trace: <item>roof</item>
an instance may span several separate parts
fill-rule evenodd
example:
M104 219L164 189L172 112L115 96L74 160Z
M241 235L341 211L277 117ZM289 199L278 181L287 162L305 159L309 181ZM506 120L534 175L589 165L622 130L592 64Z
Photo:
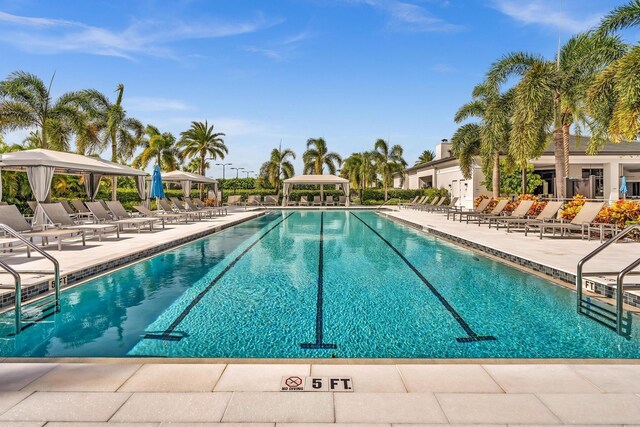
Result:
M410 172L414 170L417 170L426 168L451 161L456 160L456 156L449 156L444 158L436 160L432 160L432 161L415 165L411 167L405 169L404 172Z
M316 185L325 184L344 184L350 182L347 179L333 175L300 175L284 180L284 183L293 184L318 184Z
M185 171L175 170L177 171L166 172L161 174L162 180L166 182L190 181L193 183L209 183L214 184L218 182L215 179L209 178L205 176Z
M4 168L14 170L22 170L28 167L39 166L55 167L55 173L72 174L100 173L104 175L117 176L146 176L146 172L96 157L86 156L72 153L55 151L44 149L35 149L31 150L19 151L7 153L0 155L0 168Z
M602 149L598 151L597 155L640 155L640 141L630 141L628 142L621 142L619 143L607 142ZM571 134L570 139L570 155L587 155L586 150L590 142L591 138L587 136L583 136L579 137ZM554 149L553 140L550 140L542 155L554 155Z

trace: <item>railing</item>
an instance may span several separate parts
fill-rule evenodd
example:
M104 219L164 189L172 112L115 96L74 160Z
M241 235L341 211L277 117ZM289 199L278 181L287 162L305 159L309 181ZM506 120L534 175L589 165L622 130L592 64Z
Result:
M5 233L19 240L29 248L35 251L53 263L54 269L54 286L55 312L60 312L60 271L59 262L53 257L41 249L10 227L0 223L0 228ZM20 273L11 267L6 262L0 260L0 266L13 276L15 283L15 319L16 334L20 333L22 329L22 311L21 280Z
M613 274L617 274L616 283L616 330L618 334L622 334L623 308L624 295L623 288L623 281L625 276L630 273L640 264L640 258L636 260L620 271L604 271L583 273L583 269L586 262L590 260L614 243L618 241L633 231L640 228L640 224L635 224L624 229L623 231L612 237L579 261L577 265L576 283L577 301L577 311L582 314L582 300L583 288L582 281L583 277L588 276Z
M382 204L376 207L376 210L378 210L380 209L389 203L395 200L400 201L402 200L398 198L393 198L388 200Z

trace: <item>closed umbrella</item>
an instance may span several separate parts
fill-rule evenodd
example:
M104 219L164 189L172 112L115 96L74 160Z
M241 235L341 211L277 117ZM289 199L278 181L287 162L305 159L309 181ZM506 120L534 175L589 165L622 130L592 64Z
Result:
M156 199L157 206L159 205L158 200L161 197L165 197L164 189L163 189L161 173L159 166L155 165L152 176L151 184L150 197Z
M626 195L628 191L627 188L627 183L626 176L622 176L621 181L620 187L620 191L623 195L623 196L626 200Z

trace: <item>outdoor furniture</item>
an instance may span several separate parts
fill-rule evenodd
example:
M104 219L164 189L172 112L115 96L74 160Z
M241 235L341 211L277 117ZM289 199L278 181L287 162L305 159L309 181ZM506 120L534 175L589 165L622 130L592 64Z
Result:
M398 206L400 209L407 206L407 205L411 205L417 202L420 197L421 196L416 196L414 199L409 202L405 203L399 203Z
M525 218L528 212L534 204L534 200L521 200L508 218L512 219L521 218ZM498 221L505 216L499 215L500 216L485 218L489 220L489 228L491 228L491 224L495 222L497 229L498 227Z
M75 217L78 215L66 200L60 200L59 203L61 203L61 204L65 210L70 216Z
M93 235L98 234L99 241L102 241L103 234L115 231L118 239L120 236L119 232L120 230L118 226L114 224L76 224L66 213L66 212L60 203L41 203L41 206L47 219L58 228L65 229L87 230L92 231Z
M84 217L88 219L89 218L91 217L91 213L89 209L86 207L82 201L75 199L76 200L71 200L71 204L76 211L78 216Z
M195 212L201 212L209 215L210 219L211 218L213 214L218 214L218 210L217 208L207 207L200 208L195 205L189 198L184 198L184 202L186 206L187 210Z
M587 225L587 237L590 241L593 233L597 233L599 236L600 242L603 242L605 236L608 231L613 237L617 234L619 230L617 224L601 223L592 223Z
M437 196L430 202L426 202L422 204L419 205L415 205L413 208L417 210L422 210L430 208L436 206L438 203L443 202L446 197L441 197Z
M470 219L473 218L478 220L478 225L479 227L484 220L501 217L504 210L510 201L507 200L499 200L494 208L490 212L486 213L481 212L473 213L466 215L466 221L468 225Z
M431 205L426 205L420 208L422 209L419 210L431 211L437 209L442 206L442 205L446 200L447 197L445 196L446 197L441 197L439 201L435 204Z
M418 209L422 206L432 205L435 201L439 200L439 196L435 196L432 200L431 198L430 200L428 196L425 196L416 203L409 206L407 207L414 209Z
M581 209L570 222L550 223L531 223L525 225L525 236L526 236L530 228L538 228L540 231L540 239L542 239L544 235L551 232L554 237L559 230L561 237L564 237L566 232L577 231L581 231L581 238L585 238L585 232L588 231L588 226L593 222L604 205L604 202L586 202Z
M58 251L62 251L62 240L65 238L72 238L81 235L83 247L85 244L85 238L84 231L80 229L45 229L44 226L40 226L40 231L28 223L15 205L4 205L0 207L0 222L13 229L32 242L34 237L40 237L43 246L48 245L48 239L53 238L57 240ZM17 239L13 238L2 238L0 243L5 244L15 242L21 242ZM27 255L30 256L30 250L27 245Z
M333 196L327 195L325 198L325 205L328 206L335 206L335 205L334 201Z
M313 201L313 206L322 206L322 200L321 196L317 195L318 196L314 196Z
M271 195L267 195L266 197L265 195L264 204L266 206L277 206L278 202L278 198L275 196Z
M211 218L213 213L209 210L201 210L192 205L185 205L181 200L176 197L169 197L170 201L172 202L179 212L188 213L186 212L197 213L201 215L204 214ZM186 203L186 197L185 200Z
M228 212L225 206L218 205L213 207L213 208L217 209L219 216L226 215ZM203 202L196 198L194 200L193 198L193 203L199 208L201 209L208 208Z
M108 211L103 206L101 202L87 202L86 204L96 220L102 224L112 224L118 227L122 226L123 228L128 225L136 228L138 233L140 233L142 227L147 226L149 227L149 231L153 231L153 222L156 222L145 218L126 218L122 219L112 218Z
M347 198L346 196L339 196L338 206L346 206Z
M261 196L257 195L249 195L246 204L249 206L257 206L261 204Z
M309 206L309 202L308 201L307 196L301 196L300 198L299 205L302 206Z
M188 221L188 215L183 214L179 213L168 213L154 212L144 206L133 206L142 216L150 218L159 218L162 222L163 229L165 225L165 220L179 222L180 219L184 219L185 225Z
M146 221L150 226L150 230L154 229L153 228L153 224L159 220L154 218L149 218L133 217L124 207L119 201L107 201L105 202L111 213L114 219L120 220L131 219L139 222L144 225ZM164 227L164 219L162 222L163 229Z
M227 205L230 206L240 206L241 204L241 196L239 195L229 195L228 198Z
M184 210L182 211L173 208L170 204L166 199L159 199L158 201L160 209L165 213L175 213L177 212L187 216L188 218L192 218L197 217L200 222L201 218L201 212L192 212Z
M563 202L555 201L557 202L548 202L541 212L534 218L517 218L505 217L496 220L496 229L498 229L501 224L507 226L507 232L511 232L511 228L521 226L524 228L527 224L546 222L553 222L558 212L562 206Z
M488 198L487 199L483 199L479 202L478 206L473 209L467 210L461 210L453 212L452 219L454 222L457 214L459 217L459 222L462 222L462 218L467 215L471 215L484 212L492 200Z
M451 209L457 209L456 205L459 199L458 197L453 197L450 201L448 205L444 206L440 206L435 208L429 209L430 212L447 212Z

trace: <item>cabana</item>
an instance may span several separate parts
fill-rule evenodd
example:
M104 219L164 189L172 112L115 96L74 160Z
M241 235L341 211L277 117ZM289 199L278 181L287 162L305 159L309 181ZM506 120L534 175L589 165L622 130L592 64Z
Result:
M39 204L45 201L50 192L53 175L78 175L85 177L85 190L89 199L94 200L98 192L100 180L103 176L132 176L136 178L136 184L138 192L143 202L146 200L145 183L146 172L99 158L64 152L42 149L34 149L0 154L0 172L4 170L13 171L22 171L26 172L33 196L38 203L34 216L33 224L44 224L44 214ZM0 200L2 196L2 189L0 180Z
M213 184L215 193L217 195L217 180L201 175L184 171L174 171L163 173L161 175L163 183L168 182L179 182L183 188L184 197L190 197L190 192L192 184L196 183L199 184Z
M329 185L335 185L337 189L342 189L346 196L346 206L350 205L349 195L350 189L350 185L349 180L333 175L301 175L290 178L283 181L283 199L282 206L287 206L290 192L294 185L320 185L321 197L324 202L324 186Z

